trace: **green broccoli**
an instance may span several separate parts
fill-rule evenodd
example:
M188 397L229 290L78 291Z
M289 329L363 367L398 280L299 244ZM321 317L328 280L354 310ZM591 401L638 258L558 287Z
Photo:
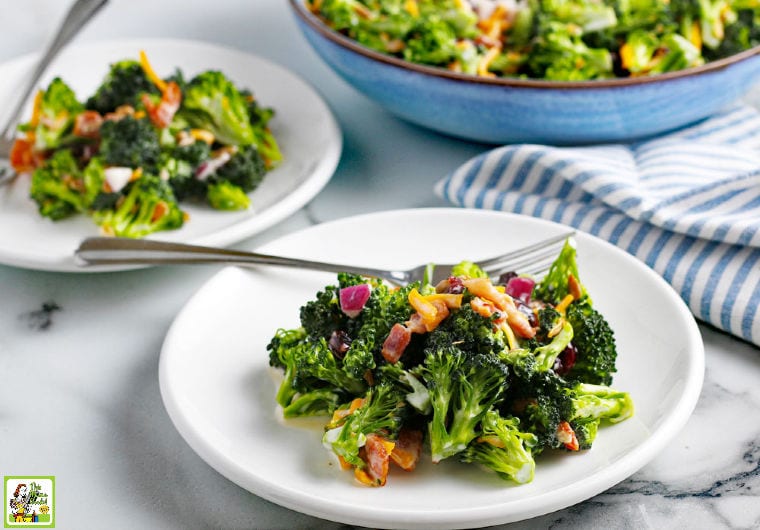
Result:
M208 184L205 180L197 179L196 174L199 166L210 158L211 148L206 142L197 141L186 145L177 145L162 151L160 159L160 167L168 174L170 183L178 200L206 200Z
M568 238L558 256L554 261L546 275L535 287L534 292L534 298L556 305L571 291L567 281L571 275L577 280L579 280L578 269L576 259L576 249L574 239ZM586 295L585 288L579 284L582 295Z
M300 393L292 397L288 404L282 407L283 417L290 418L312 416L322 416L332 414L346 396L344 394L331 388L319 388L304 393Z
M398 434L406 415L406 408L403 396L393 384L379 384L368 391L365 397L361 398L360 405L351 412L346 414L337 414L335 419L326 426L323 438L323 444L347 462L359 468L364 468L366 464L360 455L359 449L364 445L367 435L378 434L387 439L394 439ZM350 411L353 404L347 404L339 408Z
M535 455L545 450L562 447L558 434L560 423L570 415L571 405L567 382L553 372L535 370L535 363L531 363L528 356L503 356L499 356L512 367L509 385L500 409L503 415L513 415L520 418L521 430L535 434L538 438L538 442L533 451Z
M164 181L157 177L149 174L143 174L140 178L128 185L124 190L124 194L113 207L94 211L93 218L105 233L119 237L140 238L157 231L181 228L184 222L184 214L179 207L170 186Z
M269 363L271 367L283 369L283 379L280 383L276 397L276 402L284 408L288 407L300 392L305 392L308 387L308 382L299 377L297 360L300 348L305 344L306 332L302 327L289 330L279 328L267 346L269 353Z
M520 432L520 420L515 417L501 417L497 411L489 410L484 416L481 423L481 432L462 454L463 462L477 463L493 470L504 479L512 480L520 484L524 484L533 480L535 468L535 461L531 452L532 448L538 444L538 439L533 433Z
M704 60L701 55L700 51L695 45L685 38L677 34L670 34L663 37L661 45L666 52L654 62L654 64L648 73L653 74L662 73L679 70L703 64Z
M544 27L539 35L535 40L526 64L530 76L559 81L576 81L608 78L613 76L613 63L610 51L603 48L590 48L582 39L582 32L578 26L551 21Z
M464 260L451 268L451 276L463 276L473 278L488 277L488 274L479 266L473 262Z
M248 110L249 120L253 129L254 137L254 142L262 158L265 163L266 169L270 169L278 165L282 161L283 156L277 141L269 127L269 122L274 117L275 112L271 107L261 107L250 91L242 89L241 93L248 103Z
M244 97L233 83L222 73L218 71L206 71L196 76L187 84L181 106L177 116L186 121L192 127L204 129L213 133L217 142L227 145L236 145L240 146L254 144L255 138L248 112L248 105Z
M565 375L568 380L607 385L611 384L617 356L617 350L613 330L602 314L593 308L589 298L586 297L569 305L566 312L566 320L572 326L573 332L572 343L577 351L576 360Z
M602 31L616 26L618 22L614 8L606 3L593 0L542 0L541 4L543 17L566 24L572 24L582 29L583 33Z
M212 208L219 210L244 210L250 207L250 199L242 188L227 181L209 183L207 191L207 199Z
M635 30L628 35L626 41L620 49L620 53L623 67L631 73L643 73L648 71L652 66L652 60L660 45L659 39L649 31L641 30Z
M461 349L467 352L485 354L497 353L507 349L507 338L500 329L494 329L492 318L484 317L473 310L470 304L464 304L459 310L455 311L434 330L427 337L427 347L435 349L443 348L453 343L457 343Z
M238 187L245 192L251 192L260 184L264 177L266 172L265 162L255 145L247 145L239 148L235 153L231 155L230 159L222 165L213 173L208 177L209 183L227 182Z
M491 407L501 399L507 381L507 367L493 355L481 354L467 354L454 346L442 349L428 350L421 372L429 391L433 414L428 426L433 463L462 452L477 435L477 426L482 418Z
M134 168L142 168L145 173L155 173L160 162L161 150L157 131L148 119L137 119L131 116L127 116L119 120L105 120L100 129L101 140L99 153L105 164L113 166L122 166Z
M406 400L416 411L423 415L429 415L432 411L429 391L415 372L405 369L402 362L397 362L392 364L388 363L378 367L378 374L383 380L392 382L403 392Z
M31 198L37 203L40 214L54 220L60 220L76 213L86 212L93 204L96 198L102 191L104 180L103 168L98 158L93 158L85 169L81 171L70 150L61 150L56 152L45 163L42 167L38 168L33 172L30 193Z
M34 130L35 136L35 151L45 151L55 149L63 146L67 139L72 133L76 116L84 110L84 106L78 101L74 92L64 81L57 77L51 81L48 87L41 95L38 108L39 116L36 125L24 124L19 128L25 131Z
M143 93L159 95L158 89L148 78L139 62L134 60L123 60L112 64L108 73L103 82L86 102L86 108L104 114L112 112L119 106L130 105L136 108L141 105L140 97Z
M632 416L634 412L633 401L628 393L616 390L606 385L596 385L584 383L579 383L568 389L571 405L571 410L566 419L571 420L584 419L603 420L613 423L618 423Z

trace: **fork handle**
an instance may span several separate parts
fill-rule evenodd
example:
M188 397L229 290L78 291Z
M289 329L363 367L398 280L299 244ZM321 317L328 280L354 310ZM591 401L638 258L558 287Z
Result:
M21 91L21 95L11 113L7 118L7 122L3 130L0 134L1 138L10 138L15 131L16 126L27 99L35 88L40 78L49 64L58 53L101 8L106 4L108 0L77 0L71 7L54 37L38 62L32 74L27 80Z
M404 273L370 268L269 255L252 252L152 240L111 237L92 237L84 240L74 254L81 260L80 266L125 264L144 265L173 264L210 264L215 263L268 265L315 270L337 273L341 272L378 277L399 285L406 280Z

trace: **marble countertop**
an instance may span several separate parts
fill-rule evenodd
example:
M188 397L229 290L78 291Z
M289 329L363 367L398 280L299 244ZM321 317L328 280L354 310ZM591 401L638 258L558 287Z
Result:
M315 519L263 500L229 482L200 459L177 433L162 404L157 377L159 352L167 329L187 299L220 268L184 266L92 275L48 273L0 266L0 424L0 475L56 475L57 528L346 528L340 524ZM239 248L253 248L286 233L336 217L377 210L445 205L432 192L434 182L486 147L437 135L395 119L347 86L322 63L301 38L283 0L160 1L114 0L77 39L81 41L142 37L174 37L215 42L266 57L298 73L320 92L336 115L344 135L344 152L336 173L324 190L307 206L263 234L239 243ZM756 347L701 324L706 350L706 371L703 391L692 417L668 448L633 476L594 498L560 511L503 528L758 528L760 522L760 351ZM0 3L0 62L40 48L57 25L68 3L57 0L28 0Z

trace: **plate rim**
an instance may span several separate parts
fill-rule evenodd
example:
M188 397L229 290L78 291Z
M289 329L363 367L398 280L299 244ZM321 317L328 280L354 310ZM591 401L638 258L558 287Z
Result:
M340 508L346 509L339 501L330 502L327 507L323 498L305 496L298 490L299 501L292 498L293 490L244 473L222 452L206 444L198 432L193 430L170 388L171 339L178 333L184 318L194 309L193 305L229 275L246 272L235 266L225 267L210 278L189 298L170 326L160 352L158 376L161 397L171 421L188 445L210 466L235 484L260 497L300 513L342 523L385 528L426 528L433 524L438 528L463 528L503 524L527 519L566 508L599 494L625 479L650 462L683 428L694 410L704 382L705 362L704 343L696 321L685 303L665 280L647 265L616 246L582 230L576 230L576 234L602 244L609 251L623 255L668 292L684 324L684 344L688 349L689 369L685 375L684 387L678 400L644 442L616 461L614 466L605 467L594 474L551 491L526 499L508 501L508 505L519 504L519 509L508 509L506 514L498 511L508 506L499 504L434 513L371 507L366 515L340 513ZM559 223L515 213L455 207L434 207L378 211L337 219L292 232L269 242L256 250L269 253L268 248L287 243L288 238L300 237L312 230L322 230L358 219L400 215L446 215L451 213L525 219L551 227L567 227ZM558 502L545 503L546 496L563 498ZM386 519L392 515L397 517L393 520Z
M128 38L102 39L73 43L62 50L61 55L68 53L81 53L104 46L137 50L154 47L185 46L203 48L215 54L237 55L258 61L282 75L297 80L321 105L322 116L329 131L330 142L317 164L310 168L306 179L281 199L264 210L209 234L186 238L171 238L171 232L159 232L170 239L192 244L227 246L261 233L298 211L317 195L328 183L336 171L342 155L344 140L342 130L332 109L320 92L307 80L289 68L259 54L224 44L198 39L153 37L149 38ZM105 265L81 267L73 254L62 258L58 256L50 260L38 260L25 256L21 256L0 245L0 264L25 269L53 272L86 273L125 271L151 267L147 265ZM42 53L35 51L0 62L0 72L10 69L29 68ZM49 66L44 75L66 75L51 71ZM20 79L16 78L3 83L18 83Z

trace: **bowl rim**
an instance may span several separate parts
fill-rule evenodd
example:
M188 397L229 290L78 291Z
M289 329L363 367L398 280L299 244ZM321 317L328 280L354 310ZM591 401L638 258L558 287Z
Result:
M637 86L682 79L719 71L760 54L760 45L750 48L739 53L697 66L666 73L648 76L579 81L556 81L502 77L490 78L455 72L432 66L414 63L370 49L326 25L321 19L305 7L305 0L289 0L290 5L296 15L311 28L330 41L348 50L373 60L408 71L439 78L476 84L518 88L553 89L590 89Z

